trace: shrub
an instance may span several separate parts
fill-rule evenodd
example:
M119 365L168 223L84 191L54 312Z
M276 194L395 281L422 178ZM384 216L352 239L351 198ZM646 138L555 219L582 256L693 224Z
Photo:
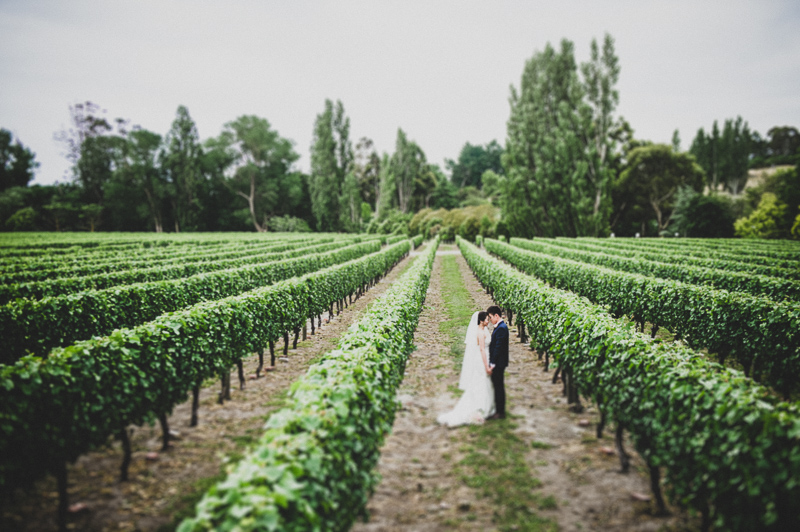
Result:
M780 226L780 221L784 218L787 208L786 204L780 202L775 194L768 192L763 194L757 209L749 217L737 219L734 225L736 235L746 238L780 238L785 235Z

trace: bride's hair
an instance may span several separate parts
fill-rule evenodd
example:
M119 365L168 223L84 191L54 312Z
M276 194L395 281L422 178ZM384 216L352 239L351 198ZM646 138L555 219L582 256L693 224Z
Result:
M485 320L487 318L488 314L487 312L483 311L482 311L478 313L477 322L479 324Z

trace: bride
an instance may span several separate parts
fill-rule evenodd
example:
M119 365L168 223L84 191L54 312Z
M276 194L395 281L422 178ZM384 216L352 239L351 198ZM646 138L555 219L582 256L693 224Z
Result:
M438 416L438 423L452 427L470 423L481 423L495 412L493 385L491 381L489 367L489 344L492 336L487 326L489 321L487 312L475 312L470 321L465 340L466 345L459 385L464 392L453 410Z

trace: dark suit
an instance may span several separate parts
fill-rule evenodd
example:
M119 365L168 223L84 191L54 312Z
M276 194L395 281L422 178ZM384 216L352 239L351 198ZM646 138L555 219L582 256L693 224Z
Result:
M506 413L505 409L506 397L504 385L504 373L509 361L509 333L508 328L504 321L500 321L495 327L493 331L489 348L489 362L495 366L492 370L491 378L494 388L496 413L500 417L505 417Z

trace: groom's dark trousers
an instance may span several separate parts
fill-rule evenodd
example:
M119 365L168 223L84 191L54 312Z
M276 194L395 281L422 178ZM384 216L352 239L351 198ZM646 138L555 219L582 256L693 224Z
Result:
M492 371L491 380L493 384L495 401L496 412L499 417L505 417L506 413L505 411L506 395L504 385L504 373L506 368L495 367Z
M494 388L496 413L500 417L505 417L506 395L504 385L504 373L509 361L509 353L508 349L509 341L509 333L508 328L504 321L500 321L495 327L491 337L490 348L490 358L489 362L495 366L492 371L491 378Z

